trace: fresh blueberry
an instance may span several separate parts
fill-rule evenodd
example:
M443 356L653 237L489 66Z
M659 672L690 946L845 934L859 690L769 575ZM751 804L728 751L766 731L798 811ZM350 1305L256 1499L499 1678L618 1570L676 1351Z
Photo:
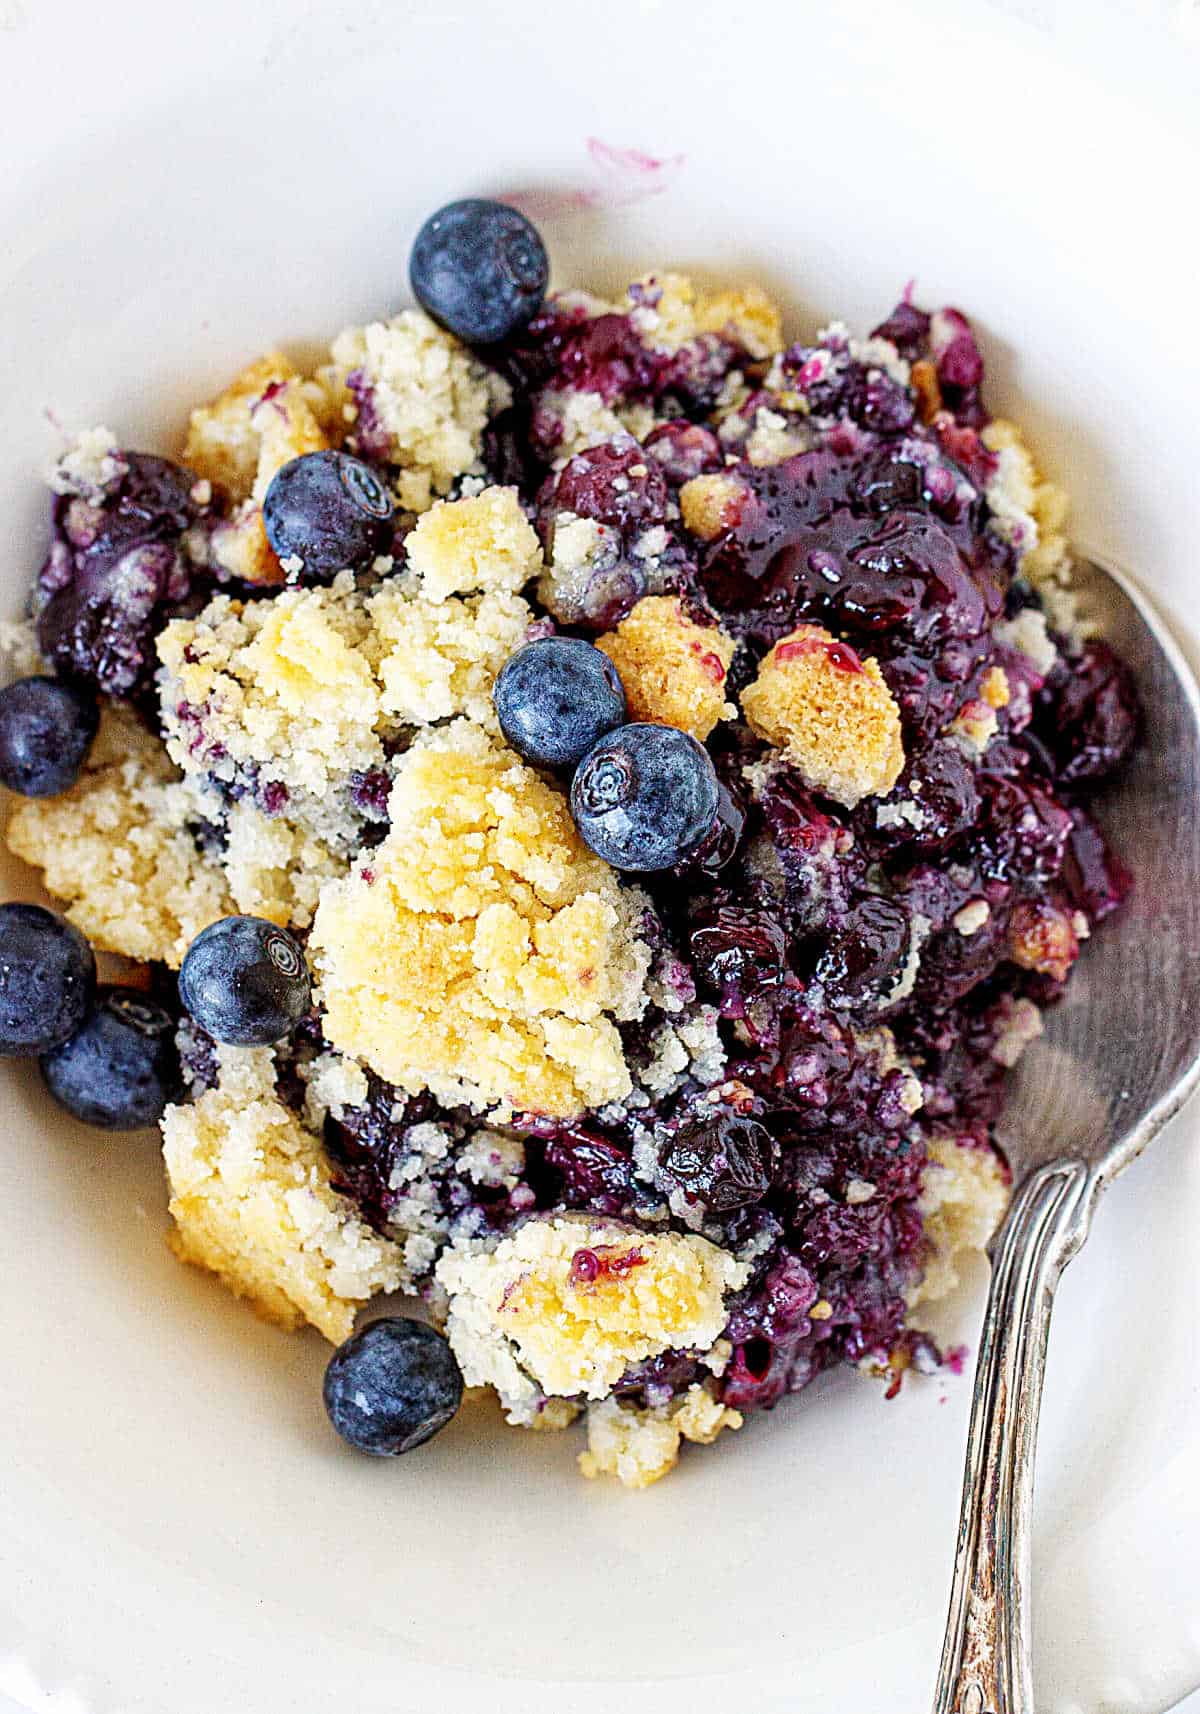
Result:
M541 307L548 283L549 263L542 240L533 225L513 207L486 199L462 199L443 208L429 218L418 232L410 258L410 285L417 300L430 316L469 344L493 344L525 327Z
M464 1380L447 1340L431 1326L408 1318L394 1317L374 1321L339 1347L328 1362L322 1396L336 1432L354 1448L375 1456L395 1456L411 1450L433 1437L452 1419L461 1402Z
M306 1013L310 1003L310 980L302 948L290 933L265 919L242 914L219 919L200 933L188 949L179 976L179 992L189 1014L218 1041L235 1045L267 1045L285 1038Z
M90 691L46 676L33 676L16 681L0 691L0 781L9 789L29 797L51 796L64 792L74 783L98 729L99 711L95 696Z
M65 919L39 905L12 903L0 906L0 1055L21 1056L41 1054L61 1044L79 1028L88 1012L95 989L96 970L93 952L83 935Z
M597 854L618 869L644 872L662 870L682 861L711 829L719 807L719 783L707 750L689 735L673 727L637 723L622 727L597 742L581 761L571 787L571 807L581 835Z
M182 1086L179 1058L175 1042L176 1021L164 1008L140 990L113 988L102 994L81 1028L67 1041L41 1057L42 1076L52 1097L79 1121L104 1129L123 1131L149 1128L159 1121L167 1105L179 1098Z
M329 580L341 570L363 568L388 545L393 514L393 502L386 487L366 463L341 451L323 450L289 460L272 479L263 502L263 520L270 545L283 563L290 582L315 583Z
M594 743L625 720L625 695L613 662L588 641L553 635L526 644L508 660L496 681L493 700L503 735L523 757L542 767L574 766Z

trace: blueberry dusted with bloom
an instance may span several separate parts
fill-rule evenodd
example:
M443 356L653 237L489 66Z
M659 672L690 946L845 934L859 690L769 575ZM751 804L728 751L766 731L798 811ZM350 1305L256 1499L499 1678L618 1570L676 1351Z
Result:
M527 760L545 767L574 766L595 742L622 723L626 712L624 691L615 666L600 650L584 640L553 635L527 644L508 660L497 679L493 700L505 739Z
M0 691L0 781L11 790L29 797L53 796L68 790L75 782L98 729L99 711L95 696L90 690L41 675L17 680Z
M329 581L342 569L363 569L389 545L394 503L386 487L366 463L346 453L324 449L288 461L273 477L263 502L263 522L271 545L291 582L310 584Z
M143 991L114 988L102 994L81 1028L66 1042L42 1056L40 1064L45 1085L58 1104L86 1125L123 1132L157 1125L168 1105L179 1098L182 1086L179 1058L175 1043L176 1019Z
M268 1045L286 1037L310 1008L310 979L302 948L291 934L263 918L242 915L223 918L203 930L189 948L180 971L179 986L182 1002L194 1020L218 1041L233 1045Z
M11 903L0 906L0 1055L23 1056L41 1054L65 1041L79 1028L87 1014L95 990L96 970L93 952L85 937L63 917L35 904Z
M701 744L677 728L637 723L622 727L599 741L581 761L571 787L571 809L582 837L597 854L618 869L640 872L660 871L682 861L711 830L719 809L719 783L711 760Z
M432 318L469 344L493 344L510 336L527 325L543 304L549 276L549 263L543 242L533 225L513 207L495 201L473 198L450 203L429 218L418 233L410 258L410 285L417 300Z
M333 1427L350 1446L374 1456L394 1456L410 1451L438 1433L455 1415L462 1398L463 1382L459 1366L445 1338L429 1325L409 1318L394 1317L373 1322L340 1346L328 1363L324 1383L324 1402Z

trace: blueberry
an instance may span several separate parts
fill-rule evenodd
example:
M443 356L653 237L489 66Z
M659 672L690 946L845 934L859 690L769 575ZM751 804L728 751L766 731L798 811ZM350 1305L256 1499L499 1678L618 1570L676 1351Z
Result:
M182 1087L179 1058L175 1043L176 1019L142 991L114 988L102 994L81 1028L68 1040L41 1057L42 1076L53 1098L76 1118L89 1125L119 1131L143 1129L157 1124L167 1105L179 1098Z
M58 1046L78 1029L88 1012L95 989L95 958L87 941L75 927L55 913L34 904L12 903L0 906L0 1055L36 1055Z
M455 1414L462 1399L463 1381L459 1366L445 1338L432 1327L412 1319L396 1317L374 1321L337 1348L328 1364L324 1381L324 1404L334 1428L352 1447L375 1456L395 1456L414 1449L437 1434Z
M581 835L597 854L618 869L644 872L665 869L681 861L711 829L719 807L719 783L708 752L694 738L676 728L640 723L623 726L594 745L579 765L571 787L571 808Z
M308 583L327 581L343 569L363 569L389 544L394 507L388 490L367 464L342 451L322 450L290 460L272 478L263 503L263 521L270 544L285 566L289 581Z
M815 979L823 984L831 1005L851 1009L881 1005L901 979L912 948L913 929L911 913L903 904L882 896L871 895L856 903L839 926L831 930L816 966Z
M43 653L65 677L92 684L106 694L126 696L146 684L157 665L153 637L169 617L183 610L196 593L198 573L187 545L187 531L206 516L193 473L149 454L120 453L113 478L88 500L76 495L59 495L53 505L51 546L34 591L38 641Z
M20 679L0 691L0 781L11 790L30 797L52 796L65 791L74 783L98 729L99 711L95 696L87 690L43 675Z
M723 1111L688 1119L660 1149L659 1162L664 1171L712 1212L726 1212L761 1201L768 1191L779 1157L778 1145L765 1127L756 1121Z
M240 915L219 919L200 933L189 948L180 971L179 992L189 1014L218 1041L235 1045L267 1045L285 1038L310 1008L310 982L303 951L291 933L260 917Z
M486 199L465 199L446 206L427 219L417 235L410 258L410 285L417 300L430 316L469 344L491 344L504 339L526 326L541 307L548 283L549 263L541 238L529 221L513 207Z
M503 735L523 757L542 767L574 766L594 743L625 720L625 697L617 671L608 657L587 641L553 635L526 644L507 661L496 682L493 699Z

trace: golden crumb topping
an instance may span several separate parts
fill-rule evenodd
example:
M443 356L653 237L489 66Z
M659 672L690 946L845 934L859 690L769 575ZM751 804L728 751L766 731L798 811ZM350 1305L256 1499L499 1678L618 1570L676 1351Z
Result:
M186 775L234 784L250 770L257 782L286 788L286 819L336 847L354 843L357 826L347 800L352 780L386 768L385 742L407 725L422 725L462 714L495 731L491 693L497 673L525 636L533 615L523 599L503 588L472 595L429 600L408 576L388 579L371 595L359 591L351 574L342 574L328 587L286 590L273 599L242 601L217 595L196 618L170 621L158 638L163 724L171 754ZM442 508L443 516L475 503L463 501Z
M679 727L703 743L720 720L734 718L737 709L726 698L726 677L737 643L717 627L699 625L687 615L678 596L648 596L639 601L614 632L597 639L597 647L611 659L623 682L629 719Z
M212 561L222 572L252 584L275 585L284 582L284 574L266 536L260 508L272 478L290 459L326 448L330 443L319 415L326 415L326 402L317 383L302 380L287 357L273 351L248 366L216 400L192 413L184 453L184 464L238 502L230 518L213 529L211 544Z
M1066 533L1069 501L1064 489L1042 477L1019 427L1006 419L996 418L985 426L980 437L986 447L996 455L998 468L986 492L995 527L1016 545L1021 555L1021 571L1036 588L1068 581L1071 569L1069 545Z
M654 348L672 353L700 334L717 334L742 347L752 359L765 359L784 348L780 310L760 287L746 286L705 293L688 276L672 273L646 276L631 288L630 295L635 301L633 320L643 335Z
M418 521L405 543L409 569L420 577L422 594L434 602L456 593L476 591L518 591L543 568L540 541L523 513L515 488L490 487L475 497L434 504Z
M996 1156L990 1149L961 1145L952 1134L944 1133L931 1136L928 1147L929 1160L922 1178L921 1210L926 1244L923 1278L909 1294L909 1305L944 1298L958 1284L957 1261L964 1253L984 1250L1000 1222L1010 1196L1010 1179Z
M399 1248L369 1229L350 1202L332 1189L326 1156L320 1142L277 1097L270 1049L221 1049L220 1083L192 1104L170 1107L163 1119L164 1156L170 1189L171 1245L178 1257L216 1274L231 1291L249 1301L264 1318L290 1329L309 1322L336 1344L349 1337L357 1309L373 1295L406 1285Z
M679 501L684 525L695 537L709 542L738 523L749 496L745 483L732 476L718 473L694 477L684 484L680 491Z
M321 976L328 1040L410 1094L429 1089L445 1102L564 1116L626 1096L632 1086L615 1020L637 1017L644 1008L649 951L637 935L643 904L579 839L564 796L476 725L461 720L422 735L397 765L387 839L361 859L348 879L325 889L313 927L312 951Z
M587 1450L578 1456L579 1471L590 1480L605 1475L616 1476L623 1486L635 1489L645 1488L670 1472L677 1464L681 1441L707 1445L712 1443L725 1428L739 1429L744 1421L740 1412L723 1406L702 1385L693 1384L685 1394L662 1407L641 1408L610 1398L587 1407Z
M236 908L221 869L201 856L186 826L195 811L161 744L128 713L111 705L104 713L100 734L74 787L58 797L19 800L12 811L5 836L11 852L42 871L46 887L64 906L67 915L98 948L140 960L157 960L178 968L189 943L202 928Z
M670 1349L707 1350L719 1336L726 1322L725 1296L746 1282L750 1267L699 1235L669 1231L645 1233L605 1218L582 1214L530 1219L491 1251L451 1249L440 1261L436 1276L450 1297L447 1333L469 1384L492 1384L513 1359L547 1396L602 1398L631 1365Z
M253 409L269 387L297 379L297 369L282 352L272 351L251 362L214 401L191 412L182 458L186 467L237 502L248 499L255 484L262 439L252 420Z
M780 748L811 789L819 790L849 808L866 796L886 794L894 786L905 764L899 711L874 658L861 659L821 627L805 624L775 645L761 663L756 680L742 694L742 707L751 729L763 740Z
M490 416L512 401L508 385L420 310L405 310L388 321L346 330L332 344L333 379L344 384L347 377L359 377L368 399L369 422L359 421L360 434L366 428L373 441L384 440L388 459L418 479L400 486L403 503L415 510L428 505L432 494L444 494L456 477L469 471L479 460L483 431Z

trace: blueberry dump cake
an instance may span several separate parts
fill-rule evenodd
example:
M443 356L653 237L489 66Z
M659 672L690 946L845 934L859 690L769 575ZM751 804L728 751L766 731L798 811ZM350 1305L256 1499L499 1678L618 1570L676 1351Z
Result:
M338 1432L368 1453L406 1452L446 1424L467 1386L493 1388L510 1423L554 1431L586 1418L582 1471L642 1487L673 1467L682 1441L706 1443L841 1363L888 1383L942 1362L919 1308L953 1287L959 1255L985 1245L1006 1205L1008 1174L992 1137L1008 1074L1130 881L1086 805L1134 748L1139 712L1128 670L1074 615L1063 492L1041 477L1018 429L985 409L981 349L962 314L903 301L866 338L838 324L788 344L775 305L756 288L704 291L676 273L646 275L615 302L548 287L542 241L514 209L472 200L433 215L412 250L414 308L340 334L314 373L267 352L193 415L177 461L125 449L103 428L84 433L54 465L50 544L26 622L4 628L19 678L0 694L0 780L14 792L6 837L60 907L0 906L0 1053L38 1057L49 1095L84 1122L119 1130L161 1124L174 1248L284 1328L313 1324L335 1345L324 1400ZM363 1306L391 1291L422 1299L425 1319L391 1313L354 1332ZM98 984L95 950L127 959L121 985Z

